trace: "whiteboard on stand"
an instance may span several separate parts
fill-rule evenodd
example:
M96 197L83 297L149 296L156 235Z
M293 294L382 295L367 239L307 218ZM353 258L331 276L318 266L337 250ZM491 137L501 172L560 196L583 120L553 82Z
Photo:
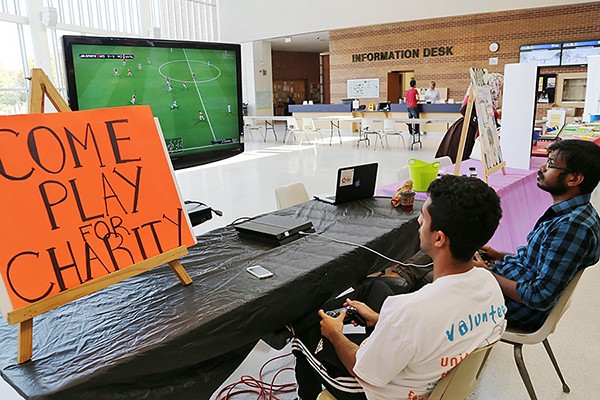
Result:
M595 56L588 56L588 62L587 83L585 102L583 118L584 122L590 122L590 115L596 114L600 114L600 54Z
M504 86L502 104L502 111L500 141L507 167L523 169L529 169L531 155L536 92L537 63L527 63L525 64L506 64L504 71Z

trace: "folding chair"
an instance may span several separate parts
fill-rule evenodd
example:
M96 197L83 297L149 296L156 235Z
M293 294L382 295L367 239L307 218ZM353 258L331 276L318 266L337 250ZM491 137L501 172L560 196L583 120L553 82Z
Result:
M389 149L389 145L387 137L390 135L394 136L398 136L402 141L404 149L406 149L406 144L403 132L397 129L396 124L394 120L389 118L383 119L383 123L382 130L379 132L385 137L386 145Z
M293 138L292 142L293 144L296 140L296 132L302 132L302 131L299 127L297 120L293 117L287 117L286 122L286 130L284 134L283 141L284 145L286 143L286 139L289 135Z
M465 358L437 383L430 395L429 400L464 400L471 394L475 387L482 370L493 347L497 342L475 350ZM334 396L325 389L318 395L317 400L336 400Z
M531 400L537 400L537 396L534 389L524 362L522 352L523 345L543 344L563 386L563 393L569 393L570 389L563 377L548 340L548 336L553 333L560 319L570 306L571 297L584 271L583 269L576 273L559 298L543 325L537 331L529 333L514 329L506 329L500 341L514 345L514 356L518 370L525 385Z
M297 182L282 186L275 189L275 193L276 201L278 209L282 209L311 200L310 199L309 195L303 183Z
M321 141L323 141L323 137L320 129L316 127L312 118L302 118L302 136L299 144L302 144L302 138L306 138L307 141L310 145L310 141L308 135L309 133L312 134L314 133L314 144L316 144L317 136L319 136Z
M383 149L383 140L381 135L378 131L374 130L374 123L372 119L366 118L362 118L361 123L359 138L357 142L357 147L359 147L360 142L363 141L365 142L367 146L370 146L370 142L369 135L376 135L376 139L380 139L382 147ZM376 141L374 149L376 149L377 141Z
M244 128L245 132L249 134L253 141L254 141L254 137L252 133L253 130L258 131L261 136L264 140L266 140L262 130L260 126L256 125L255 120L250 118L244 117Z

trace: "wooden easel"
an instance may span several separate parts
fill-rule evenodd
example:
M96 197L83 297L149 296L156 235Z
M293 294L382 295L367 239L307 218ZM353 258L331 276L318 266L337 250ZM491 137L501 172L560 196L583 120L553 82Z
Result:
M8 324L19 324L18 337L18 355L17 360L19 364L29 361L32 357L33 323L33 317L85 296L131 277L138 275L163 264L168 263L183 285L189 285L192 280L178 259L188 253L186 246L182 246L145 260L62 292L49 298L31 304L7 313ZM32 70L29 107L29 113L43 113L45 97L46 95L58 111L63 112L72 111L43 71L38 68Z
M468 96L468 100L462 129L460 139L455 166L454 173L456 175L460 175L460 167L466 142L467 133L470 123L473 110L473 106L478 88L477 83L473 77L473 73L471 70L471 83L470 88L467 94ZM507 174L505 169L506 163L504 160L488 169L485 159L486 156L485 151L486 141L481 140L481 153L482 165L484 173L484 181L488 183L488 177L498 170L502 170L503 176ZM480 136L483 134L480 130Z

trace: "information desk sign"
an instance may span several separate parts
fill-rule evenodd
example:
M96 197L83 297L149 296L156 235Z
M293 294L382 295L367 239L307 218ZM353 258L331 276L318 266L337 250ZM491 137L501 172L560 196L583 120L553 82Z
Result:
M178 190L162 136L158 132L150 108L145 105L117 108L47 114L34 114L0 117L0 219L2 226L0 230L0 309L9 323L30 323L34 316L162 264L168 262L183 283L187 284L192 281L176 259L187 253L187 248L196 242ZM27 361L19 355L19 362Z

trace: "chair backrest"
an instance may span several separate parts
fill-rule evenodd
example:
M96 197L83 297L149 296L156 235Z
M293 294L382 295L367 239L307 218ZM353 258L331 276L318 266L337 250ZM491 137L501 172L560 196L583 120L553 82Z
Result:
M536 332L524 332L518 329L510 328L505 331L501 339L504 342L526 344L536 344L541 342L554 332L557 325L561 318L568 309L570 305L572 295L584 271L584 268L576 273L563 292L552 309L543 325Z
M453 164L452 159L448 156L443 156L441 157L435 158L434 161L438 161L440 163L440 167L443 167L448 166Z
M289 130L294 130L298 129L299 126L297 121L295 117L287 117L286 122L288 131Z
M384 119L383 120L383 131L386 132L395 132L397 131L396 126L396 122L392 119L386 118Z
M336 400L336 399L329 391L325 390L324 390L318 395L317 400Z
M314 122L312 118L302 118L302 126L304 130L309 130L313 131L317 129L316 128Z
M439 381L429 397L429 400L464 400L471 394L477 384L477 380L487 359L488 353L497 342L475 350L460 362Z
M243 118L244 126L247 127L255 127L255 120L250 118L245 117Z
M275 195L278 209L282 209L311 200L310 199L309 195L304 185L300 182L296 182L275 189Z
M374 123L372 119L368 118L362 118L361 121L361 131L374 131Z
M573 293L585 269L582 269L576 273L563 292L560 296L557 302L548 316L544 324L537 332L541 335L545 335L544 338L553 333L558 323L558 322L570 306Z

